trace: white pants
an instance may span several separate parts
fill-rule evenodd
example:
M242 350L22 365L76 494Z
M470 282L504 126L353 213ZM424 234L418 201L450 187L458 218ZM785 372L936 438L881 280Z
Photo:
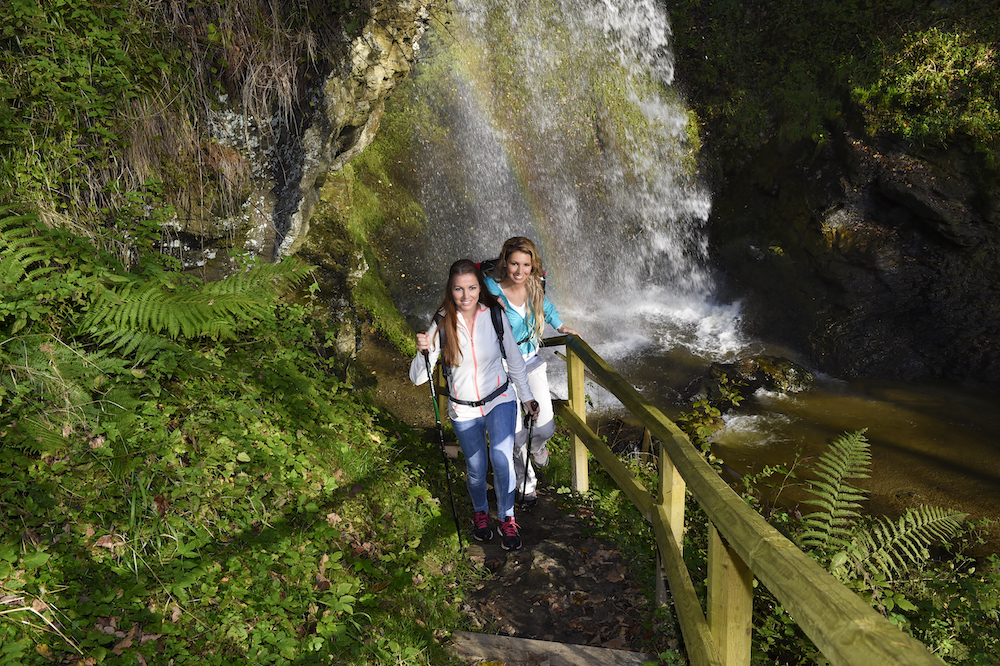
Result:
M539 413L532 430L532 441L531 450L536 453L546 441L553 436L555 429L554 416L547 378L545 362L537 362L528 371L528 383L533 396L539 405ZM533 466L527 460L527 445L528 431L524 426L522 418L519 417L516 429L513 457L516 480L515 492L529 494L536 491L537 480ZM528 479L525 484L525 473Z

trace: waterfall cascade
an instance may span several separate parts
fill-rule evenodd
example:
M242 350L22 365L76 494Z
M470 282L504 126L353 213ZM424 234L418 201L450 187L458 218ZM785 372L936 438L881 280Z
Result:
M701 356L722 356L739 347L737 306L714 304L704 228L710 209L709 193L698 182L696 166L697 136L689 125L691 117L674 87L669 25L663 9L655 0L532 0L516 3L499 0L458 0L450 28L451 48L435 57L451 59L416 90L433 109L435 128L417 128L422 146L419 197L427 217L423 256L411 259L432 285L439 282L453 259L494 257L506 237L528 235L540 245L551 296L565 319L611 359L649 348L664 351L681 345ZM413 304L413 312L429 313L441 292L431 288L427 303Z
M408 239L399 268L411 285L395 301L414 323L429 321L451 261L465 256L476 260L495 257L506 237L528 235L541 247L550 295L565 321L668 416L688 406L686 387L714 361L763 352L794 357L796 353L745 339L739 331L740 304L718 303L708 258L706 226L712 202L697 173L698 136L673 81L669 23L659 2L648 0L455 0L454 20L438 25L409 88L407 123L416 133L419 146L413 177L426 218L422 238ZM815 456L839 434L865 428L873 446L872 509L895 515L914 502L953 507L982 518L1000 513L1000 434L994 418L995 393L949 386L843 381L820 375L810 392L794 395L757 392L726 416L726 427L714 437L714 447L730 466L742 472L789 461L796 455ZM564 363L549 365L552 392L564 396ZM597 407L616 407L596 388L591 394Z

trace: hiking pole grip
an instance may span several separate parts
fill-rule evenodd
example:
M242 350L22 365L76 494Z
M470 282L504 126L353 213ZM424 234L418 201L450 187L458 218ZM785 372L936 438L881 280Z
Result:
M460 552L464 549L461 533L461 528L457 512L445 443L445 439L439 410L437 393L435 385L428 351L424 350L422 353L424 357L425 366L430 386L431 394L435 415L437 428L439 433L440 445L446 476L447 484L459 545Z

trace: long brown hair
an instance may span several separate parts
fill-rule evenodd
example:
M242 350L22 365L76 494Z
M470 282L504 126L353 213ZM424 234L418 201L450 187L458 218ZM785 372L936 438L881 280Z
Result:
M457 312L452 291L457 276L471 273L476 276L479 286L479 302L490 307L500 307L496 297L486 288L482 274L474 262L468 259L460 259L452 264L449 271L449 276L446 286L444 298L437 311L444 314L439 324L439 329L444 332L443 338L444 342L441 357L445 364L452 367L456 367L461 363L462 357L458 341L457 326Z
M529 239L525 237L512 237L504 243L499 257L493 270L493 277L499 284L508 277L507 265L510 255L516 252L522 252L528 254L531 258L532 267L526 283L528 309L533 317L528 317L529 328L533 329L534 337L540 339L545 325L544 303L545 297L544 289L541 277L543 273L542 259L535 244Z

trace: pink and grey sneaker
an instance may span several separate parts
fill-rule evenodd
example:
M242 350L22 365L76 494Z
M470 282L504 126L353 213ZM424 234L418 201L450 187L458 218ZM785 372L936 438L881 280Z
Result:
M531 455L532 461L537 468L545 468L549 463L549 454L545 442L543 442L539 445L533 446L531 450Z
M472 534L474 539L478 541L490 541L493 537L493 533L487 512L479 511L474 513L472 520L473 526Z
M519 550L522 546L522 542L519 533L519 528L513 516L507 516L504 520L498 527L498 532L502 538L502 546L504 550Z

